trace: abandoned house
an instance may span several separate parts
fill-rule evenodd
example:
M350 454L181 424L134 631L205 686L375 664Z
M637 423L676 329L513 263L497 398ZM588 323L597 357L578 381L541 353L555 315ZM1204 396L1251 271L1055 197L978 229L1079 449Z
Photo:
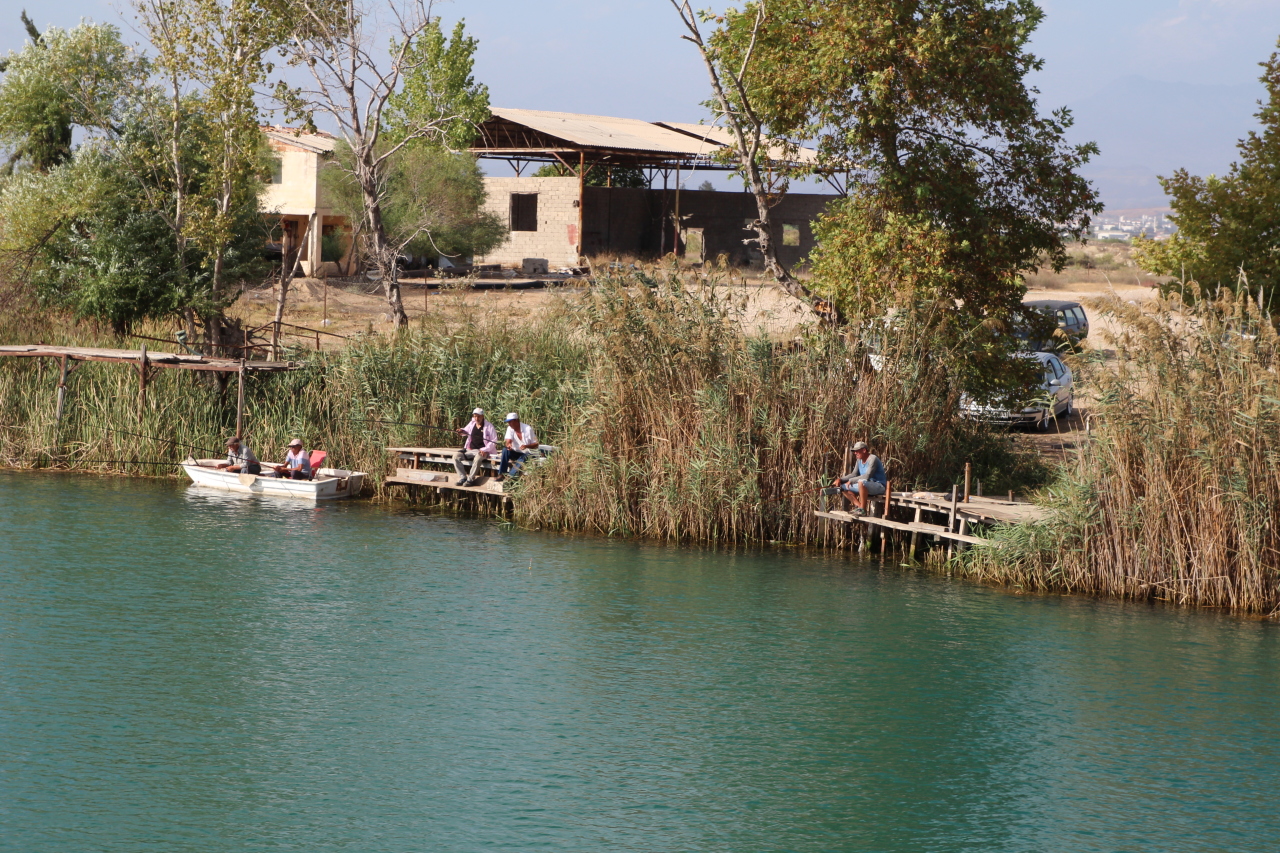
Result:
M264 127L263 131L275 158L273 174L261 201L263 211L269 216L278 217L280 231L274 235L279 239L282 258L290 258L300 253L299 262L303 275L317 276L324 272L335 275L347 269L351 259L351 243L347 219L335 214L324 193L319 177L323 163L333 154L335 138L325 133L312 134L280 127Z
M485 177L488 209L510 225L508 241L476 262L517 265L525 258L543 258L553 267L577 265L583 256L657 257L673 251L692 262L727 255L731 262L745 264L760 259L748 229L757 216L754 198L748 193L689 190L680 187L714 170L733 170L714 156L732 142L727 131L709 126L530 110L494 108L471 151L481 159L507 161L516 175L509 177ZM798 263L815 245L810 224L833 198L830 194L788 193L773 210L779 259L788 266ZM612 168L642 169L650 188L625 188L608 186ZM522 174L546 164L559 164L568 177L535 177ZM786 153L774 148L772 156L809 160L814 153L806 149ZM588 186L591 174L603 175L605 186Z

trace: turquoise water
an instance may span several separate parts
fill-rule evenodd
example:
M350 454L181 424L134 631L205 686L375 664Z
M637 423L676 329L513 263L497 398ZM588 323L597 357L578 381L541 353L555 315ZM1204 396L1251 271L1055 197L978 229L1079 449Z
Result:
M748 556L531 534L489 523L358 504L311 506L206 493L170 484L0 473L0 849L18 851L362 851L1264 851L1280 844L1277 626L1216 616L1074 599L1018 597L894 567L775 552Z

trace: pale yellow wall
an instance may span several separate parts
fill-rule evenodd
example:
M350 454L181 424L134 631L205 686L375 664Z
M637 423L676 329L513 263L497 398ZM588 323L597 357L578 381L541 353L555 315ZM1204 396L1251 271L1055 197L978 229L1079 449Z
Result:
M321 163L320 155L304 150L272 142L273 153L281 160L282 182L278 184L268 184L262 199L262 209L266 212L286 214L307 215L318 211L328 213L328 206L319 207L324 200L319 197L318 173Z

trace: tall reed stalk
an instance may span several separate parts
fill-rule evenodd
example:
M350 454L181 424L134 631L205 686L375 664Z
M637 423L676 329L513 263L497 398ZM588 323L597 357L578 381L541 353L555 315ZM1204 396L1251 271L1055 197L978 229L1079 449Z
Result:
M1148 599L1256 613L1274 613L1280 605L1280 357L1280 334L1249 297L1225 292L1216 298L1182 300L1177 294L1142 307L1111 299L1095 306L1119 324L1114 362L1096 358L1082 366L1084 378L1097 394L1094 434L1054 492L1055 515L1046 523L1007 528L996 535L996 547L969 552L961 569L971 576L1032 589L1102 594L1131 599Z

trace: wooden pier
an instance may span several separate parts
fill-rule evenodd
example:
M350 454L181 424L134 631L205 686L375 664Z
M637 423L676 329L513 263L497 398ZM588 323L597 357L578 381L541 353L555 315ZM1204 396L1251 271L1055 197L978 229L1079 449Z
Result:
M502 483L495 480L501 458L494 456L481 462L481 471L488 472L479 477L475 485L467 486L458 485L459 476L454 468L453 458L457 452L457 447L387 447L388 452L394 455L397 463L394 474L384 481L386 485L400 485L412 487L426 486L442 491L446 490L502 498L507 498ZM541 445L524 464L526 465L539 463L558 448L548 445Z
M984 546L988 541L969 532L977 525L987 526L1002 523L1018 523L1042 520L1048 515L1045 509L1030 502L963 494L957 486L950 494L925 491L888 491L885 496L870 502L867 514L860 516L842 509L823 509L815 512L816 516L847 524L863 524L881 531L881 553L887 548L887 532L891 530L911 534L909 554L914 555L921 534L948 541L948 554L958 545ZM894 507L912 511L911 521L895 520L889 517ZM926 514L945 517L945 523L924 520ZM832 495L838 494L833 487L825 491Z

